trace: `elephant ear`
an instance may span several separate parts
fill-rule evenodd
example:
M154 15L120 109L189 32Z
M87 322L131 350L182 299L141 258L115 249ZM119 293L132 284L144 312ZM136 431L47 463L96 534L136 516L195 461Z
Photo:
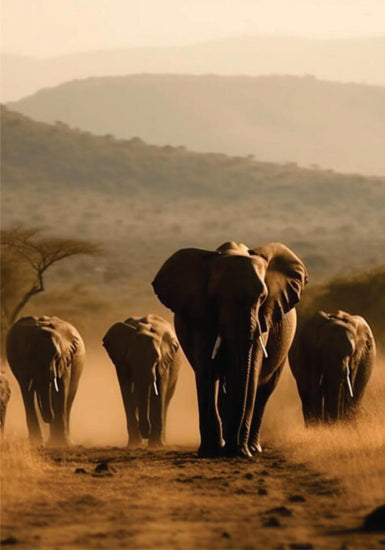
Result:
M152 284L155 293L163 304L175 313L184 315L193 320L200 320L205 316L208 297L208 285L210 262L219 253L193 248L188 249L181 249L171 256L163 265L157 274Z
M57 377L60 378L64 375L65 369L70 367L72 358L71 347L70 342L66 339L65 335L60 332L52 325L44 324L46 325L40 325L39 329L44 337L49 339L56 349L55 354L54 361L56 372Z
M158 365L159 373L162 376L171 367L174 360L176 354L179 348L179 344L176 338L175 334L169 331L165 331L162 336L160 345L161 351L161 360Z
M136 331L136 329L125 323L119 322L111 326L103 338L103 345L115 366L120 365L124 361L127 351L128 343L134 335Z
M63 376L66 369L71 367L74 354L81 348L81 337L75 328L70 324L57 317L42 316L37 321L41 330L49 336L54 344L57 351L56 356L56 362L57 375L60 379Z
M366 319L359 315L351 315L350 318L353 324L357 338L356 345L356 349L358 350L357 357L361 359L366 356L371 355L374 357L376 356L376 348L374 336L370 326L366 320Z
M260 318L261 328L262 332L267 331L273 324L281 321L286 313L290 311L300 299L301 293L308 279L307 269L304 264L291 250L281 243L270 243L261 247L252 250L253 254L263 257L267 262L267 267L265 277L265 282L268 288L268 297L261 307Z

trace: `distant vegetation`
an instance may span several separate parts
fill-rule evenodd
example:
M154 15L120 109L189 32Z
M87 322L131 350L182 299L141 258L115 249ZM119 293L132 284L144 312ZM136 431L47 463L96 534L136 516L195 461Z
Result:
M244 155L254 155L258 161L287 162L294 161L303 166L318 165L323 168L372 175L385 175L385 158L383 152L385 137L385 87L321 81L313 77L275 76L253 77L239 76L142 74L128 76L92 78L65 83L55 88L46 88L9 106L37 120L52 123L59 120L72 126L98 134L109 134L121 139L130 139L134 136L160 146L185 146L194 151Z
M317 310L321 309L330 313L336 312L340 309L355 314L362 315L368 322L372 328L379 348L384 352L385 348L385 262L384 265L369 271L350 277L342 277L334 279L323 285L309 286L304 293L304 297L299 306L300 316L306 316Z
M316 169L301 169L294 163L278 164L257 162L252 157L194 153L182 147L159 147L148 145L137 138L118 140L110 136L94 136L59 123L50 125L33 121L17 113L2 109L2 223L4 228L15 226L45 226L51 236L84 239L102 244L107 253L97 259L73 258L56 267L54 278L49 278L49 291L31 301L27 312L60 314L94 332L84 320L85 312L92 313L92 323L100 323L100 332L116 318L151 311L166 313L153 293L150 282L163 261L177 249L188 246L212 249L227 240L238 240L254 246L275 240L282 241L304 258L311 274L307 292L312 293L316 283L324 283L334 277L351 277L384 264L385 236L385 179L342 174ZM369 311L367 307L351 298L343 299L343 293L337 290L331 307ZM370 296L370 303L381 303L376 296L362 290L362 298Z

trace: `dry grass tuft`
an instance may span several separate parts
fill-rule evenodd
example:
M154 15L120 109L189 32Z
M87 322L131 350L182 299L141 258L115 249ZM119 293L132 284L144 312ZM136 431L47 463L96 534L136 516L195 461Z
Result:
M383 398L385 391L385 362L380 360L369 384L363 402L363 411L355 421L331 426L322 425L306 429L303 424L299 397L296 392L295 384L290 373L286 372L276 394L272 399L264 427L265 439L276 447L285 451L289 457L298 462L308 463L315 469L329 476L337 478L341 481L349 493L356 499L357 505L366 506L383 504L385 500L384 482L385 476L385 406Z

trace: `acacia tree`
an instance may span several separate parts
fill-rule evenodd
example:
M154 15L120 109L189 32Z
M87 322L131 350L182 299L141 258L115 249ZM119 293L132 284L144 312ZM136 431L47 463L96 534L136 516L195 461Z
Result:
M0 238L1 250L1 307L2 337L6 334L9 328L17 319L24 307L33 296L45 290L44 277L48 269L61 260L80 254L93 255L99 254L101 250L99 246L84 240L76 239L67 239L42 235L42 229L37 227L31 228L17 228L2 230Z

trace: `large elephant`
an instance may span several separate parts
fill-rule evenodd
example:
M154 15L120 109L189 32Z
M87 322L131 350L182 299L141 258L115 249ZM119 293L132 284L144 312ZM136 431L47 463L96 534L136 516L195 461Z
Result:
M5 423L6 414L8 402L10 398L11 392L9 382L7 378L2 371L0 374L0 421L1 437L3 436Z
M167 414L170 401L174 394L181 363L181 352L178 353L179 345L172 327L165 319L153 314L140 318L129 318L125 321L114 324L108 331L103 339L103 344L116 369L126 415L128 438L128 446L133 447L141 445L142 439L148 439L149 447L164 446Z
M56 317L29 317L21 318L11 328L7 336L6 349L9 365L19 384L24 404L30 440L34 444L43 444L43 438L37 412L36 401L43 421L50 424L49 446L65 446L70 444L70 412L84 365L85 357L85 346L79 333L71 324Z
M291 369L297 384L298 391L301 399L305 425L319 421L329 422L352 417L358 409L366 387L375 363L376 349L374 338L371 329L363 317L356 315L351 315L343 311L338 311L335 315L319 311L301 323L289 356Z
M245 244L229 242L212 251L191 248L179 250L164 263L153 281L154 290L163 304L174 312L176 333L185 353L195 372L199 411L200 442L199 456L212 457L223 454L249 457L261 450L259 439L260 424L266 403L277 382L285 362L296 329L296 313L293 307L298 302L307 278L306 268L300 259L282 243L273 243L251 250Z

